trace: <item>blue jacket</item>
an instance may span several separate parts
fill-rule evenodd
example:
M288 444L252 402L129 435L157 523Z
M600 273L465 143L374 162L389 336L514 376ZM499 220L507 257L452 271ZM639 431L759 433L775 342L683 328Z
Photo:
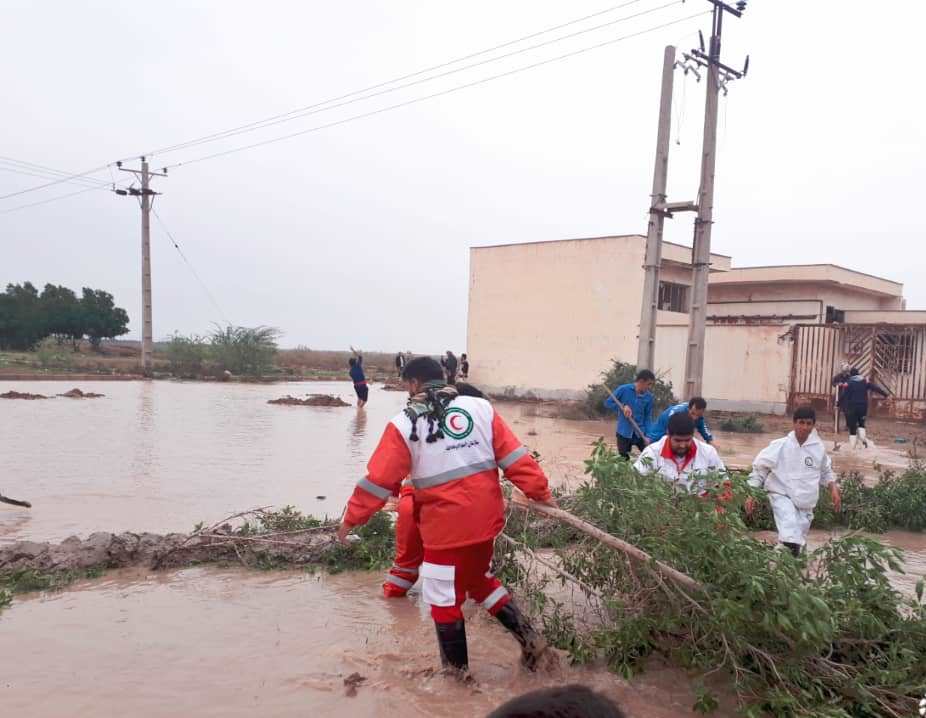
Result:
M648 433L652 421L651 419L654 401L652 392L648 391L642 395L637 395L635 383L628 383L617 388L613 393L622 404L631 408L634 419L644 433ZM626 438L633 438L636 432L631 424L623 414L610 394L603 403L606 408L618 414L616 433Z
M681 403L669 407L662 412L648 433L648 438L653 442L657 441L666 435L669 418L676 413L683 411L688 411L688 403ZM706 442L713 442L713 437L706 424L703 416L694 423L697 430Z
M363 359L362 356L358 356L355 364L349 368L349 373L352 380L355 384L366 382L362 364Z

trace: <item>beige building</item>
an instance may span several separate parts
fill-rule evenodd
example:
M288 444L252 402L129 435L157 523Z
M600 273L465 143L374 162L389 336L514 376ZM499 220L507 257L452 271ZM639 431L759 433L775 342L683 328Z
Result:
M845 360L853 362L896 394L888 409L907 415L926 409L926 312L905 312L902 284L832 265L797 265L733 268L730 257L713 254L708 299L704 393L715 408L782 412L797 399L808 399L825 405L831 393L829 382L835 368ZM471 248L471 258L467 349L474 382L497 393L548 398L578 398L613 358L632 363L636 360L643 280L645 237L638 235L619 236ZM680 388L685 360L691 278L691 249L665 242L660 273L660 309L657 322L656 371Z

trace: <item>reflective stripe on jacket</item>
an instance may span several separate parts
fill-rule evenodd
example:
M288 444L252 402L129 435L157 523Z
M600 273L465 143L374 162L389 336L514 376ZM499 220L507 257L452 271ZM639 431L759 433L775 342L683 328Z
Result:
M430 443L425 440L427 419L419 419L420 441L410 442L411 422L403 412L390 422L369 462L367 475L359 481L348 503L345 522L352 526L365 523L397 491L404 477L409 476L415 489L415 503L422 538L426 548L445 549L481 543L495 538L504 526L504 505L499 478L499 469L530 498L543 501L551 498L547 478L540 467L487 400L459 395L448 405L442 429L446 438Z

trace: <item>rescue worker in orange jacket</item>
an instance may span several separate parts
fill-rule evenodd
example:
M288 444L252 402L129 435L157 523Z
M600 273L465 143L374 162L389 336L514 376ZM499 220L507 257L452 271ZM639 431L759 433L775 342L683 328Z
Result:
M420 567L424 559L424 548L420 532L414 514L414 488L410 480L406 479L402 482L396 506L397 515L395 529L396 556L383 585L383 593L386 598L403 598L418 579ZM485 395L476 387L464 382L457 382L456 387L458 395L486 399Z
M424 559L424 549L419 528L414 516L414 489L410 482L404 480L400 490L396 508L397 514L395 529L396 556L383 585L383 593L386 598L403 598L419 577L419 569Z
M486 399L459 395L455 387L446 384L440 364L425 356L408 362L403 374L410 396L407 408L390 422L368 464L368 475L360 480L351 497L337 535L344 544L352 528L364 524L399 488L408 475L414 488L414 507L424 547L424 559L420 567L423 600L430 605L443 665L462 671L468 669L468 653L461 605L468 596L481 603L521 643L523 663L533 670L546 646L499 580L491 572L494 540L504 527L504 506L498 469L531 499L552 505L553 501L545 473Z

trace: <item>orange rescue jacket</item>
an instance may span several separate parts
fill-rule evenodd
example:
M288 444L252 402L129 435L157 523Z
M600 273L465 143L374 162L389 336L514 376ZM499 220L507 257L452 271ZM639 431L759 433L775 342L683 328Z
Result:
M487 400L468 396L458 396L448 405L442 427L445 438L431 443L424 440L410 441L411 421L403 412L392 419L368 463L368 473L357 485L349 501L344 521L349 527L364 524L381 508L390 496L397 494L403 479L409 475L414 488L416 512L424 546L431 549L448 549L480 543L493 539L501 532L504 524L504 505L499 478L499 470L531 499L547 502L551 496L547 478L541 468Z

